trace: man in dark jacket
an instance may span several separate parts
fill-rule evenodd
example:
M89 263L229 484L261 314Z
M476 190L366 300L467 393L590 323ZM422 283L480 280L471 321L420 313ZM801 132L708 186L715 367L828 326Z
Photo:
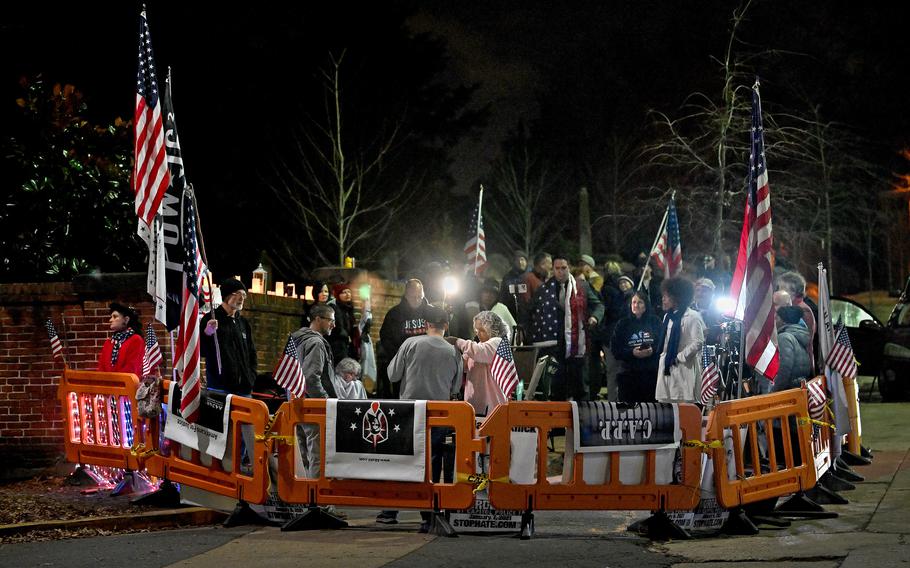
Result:
M394 307L386 314L380 329L380 337L379 354L377 358L378 381L379 385L377 390L382 398L390 398L394 396L391 384L388 379L387 366L397 353L403 342L410 337L426 335L426 322L424 316L424 311L429 304L424 296L423 283L418 279L409 279L405 286L405 292L399 304Z
M335 312L330 306L322 304L313 307L310 313L310 325L290 334L297 347L301 370L305 379L305 393L307 398L337 398L332 379L334 366L331 351L326 337L335 325ZM296 426L297 436L301 454L306 457L306 477L311 478L319 478L321 461L319 424L303 423Z
M250 394L256 381L257 365L257 355L252 336L250 324L240 313L247 295L247 289L238 279L230 278L221 283L222 304L203 318L201 324L203 330L200 343L201 355L206 358L206 384L207 388L245 396Z

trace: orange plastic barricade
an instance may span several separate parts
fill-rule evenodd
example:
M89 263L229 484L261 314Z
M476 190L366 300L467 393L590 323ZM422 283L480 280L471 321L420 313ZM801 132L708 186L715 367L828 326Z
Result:
M732 438L734 471L728 467L726 447L714 448L714 461L717 498L720 505L728 509L809 489L816 484L816 472L810 439L811 425L808 414L806 390L791 389L785 391L718 403L710 417L707 432L708 440L725 440L725 435ZM763 462L759 444L760 432L759 424L763 425L767 441L767 472L763 471ZM774 434L775 422L779 422L780 436ZM796 443L791 435L794 426L797 434Z
M131 452L134 431L138 430L139 422L134 415L133 408L139 381L134 374L72 370L67 368L62 375L58 389L58 396L66 421L65 437L64 441L67 460L73 463L86 464L135 470L140 468L137 458Z
M466 480L475 473L476 454L484 449L482 440L475 438L475 420L473 408L468 403L457 401L428 401L426 407L427 449L425 482L382 481L330 478L325 478L326 432L326 399L296 399L283 405L276 414L275 430L280 434L274 437L284 442L278 446L278 494L283 501L296 504L357 506L388 509L465 509L473 504L473 485L459 480ZM430 446L430 430L435 427L447 427L455 430L455 484L431 483ZM296 477L295 426L299 423L319 424L322 461L319 478Z
M811 439L811 443L816 472L816 479L820 478L829 469L832 464L831 441L833 433L830 423L833 419L827 395L826 378L823 374L812 379L806 383L806 389L813 388L817 389L824 395L823 404L824 409L822 418L817 421L812 421L813 425Z
M645 463L641 484L623 484L620 479L620 452L609 452L609 478L605 484L587 484L584 480L584 458L582 453L575 453L571 479L565 484L551 484L547 478L548 461L547 450L548 433L555 428L571 428L573 424L571 404L567 402L512 402L497 407L480 428L480 435L489 437L490 469L489 500L494 509L529 510L539 509L562 510L661 510L690 509L696 506L700 496L701 460L699 448L685 445L681 447L682 484L657 484L656 450L643 450ZM511 433L514 428L524 429L533 428L537 430L537 461L536 482L527 484L510 483L510 468L512 455ZM679 424L684 440L701 440L701 413L695 405L679 404Z
M245 450L250 459L252 471L245 472L241 466L242 424L252 425L255 434L266 433L270 423L268 409L263 402L246 397L234 396L231 403L229 423L229 453L231 457L231 471L226 471L221 460L213 458L207 466L198 451L192 450L188 460L181 457L180 444L170 441L167 453L163 454L158 446L159 435L150 435L146 467L149 474L194 487L254 504L261 504L267 499L269 482L268 465L269 449L262 436L256 436L256 442ZM165 404L167 403L170 381L164 380L162 390Z

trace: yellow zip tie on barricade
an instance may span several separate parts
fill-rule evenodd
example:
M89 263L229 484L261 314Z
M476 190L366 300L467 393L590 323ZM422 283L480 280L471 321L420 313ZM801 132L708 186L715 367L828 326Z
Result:
M681 443L685 447L695 447L700 449L706 452L712 449L723 448L723 442L719 440L713 440L709 442L704 442L700 440L688 440Z
M473 484L473 489L472 491L474 494L487 488L490 482L509 483L510 479L507 477L503 477L494 479L490 479L487 474L483 473L467 474L458 473L456 481L462 483L466 482Z
M145 450L145 443L139 443L133 445L130 449L131 455L138 458L143 459L151 455L159 454L159 450L155 449Z
M810 418L810 417L798 417L798 424L801 425L811 424L816 425L822 427L827 427L833 430L835 427L834 425L826 422Z

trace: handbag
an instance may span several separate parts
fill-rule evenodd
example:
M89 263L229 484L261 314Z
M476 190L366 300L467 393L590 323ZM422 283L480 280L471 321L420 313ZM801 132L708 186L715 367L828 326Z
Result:
M145 418L156 418L162 413L162 406L161 379L155 376L147 375L142 378L140 385L136 392L137 410L139 416Z

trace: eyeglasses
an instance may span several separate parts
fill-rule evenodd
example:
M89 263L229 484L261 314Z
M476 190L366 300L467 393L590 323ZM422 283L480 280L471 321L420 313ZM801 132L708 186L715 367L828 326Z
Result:
M323 319L329 321L333 324L336 322L335 318L330 318L322 316L314 316L317 318Z
M247 293L243 291L237 291L233 293L232 292L231 296L235 296L239 295L240 297L244 299L247 298Z

